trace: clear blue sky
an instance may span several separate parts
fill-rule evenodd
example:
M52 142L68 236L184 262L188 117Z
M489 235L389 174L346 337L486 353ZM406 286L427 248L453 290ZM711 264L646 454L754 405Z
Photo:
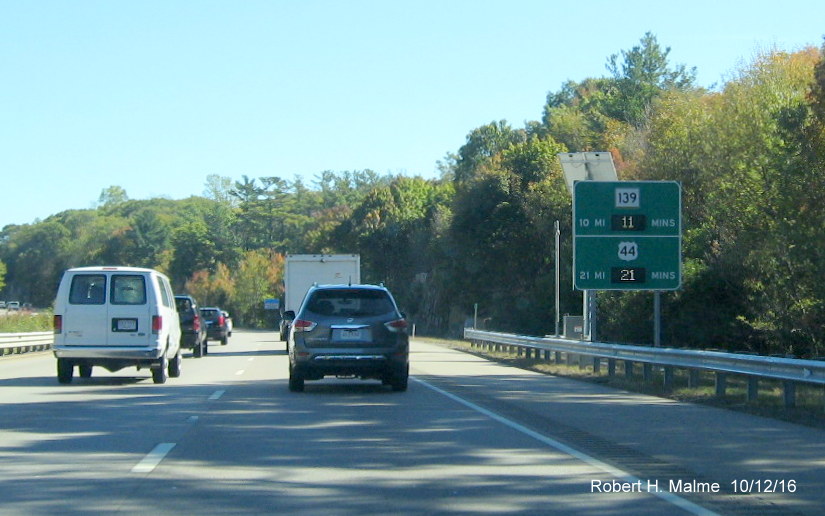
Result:
M810 45L821 47L825 30L824 0L744 1L612 1L304 0L222 0L0 0L0 226L33 222L64 210L93 207L103 189L118 184L134 199L202 195L207 175L304 177L309 183L322 170L360 170L437 177L436 162L461 147L472 128L503 118L516 128L540 117L547 93L557 91L565 81L605 76L607 57L636 45L647 30L654 33L663 47L671 46L670 63L697 67L700 86L719 84L760 51L775 48L791 51Z

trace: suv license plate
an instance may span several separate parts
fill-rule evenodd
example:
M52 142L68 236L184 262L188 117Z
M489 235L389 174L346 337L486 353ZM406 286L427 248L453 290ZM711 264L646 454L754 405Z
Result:
M369 329L335 329L333 335L333 340L340 341L365 341L369 340Z

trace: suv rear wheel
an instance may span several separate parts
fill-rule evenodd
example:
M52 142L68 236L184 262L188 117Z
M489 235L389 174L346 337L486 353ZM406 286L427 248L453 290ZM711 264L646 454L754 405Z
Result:
M408 365L407 368L401 373L396 374L390 377L389 383L391 386L393 391L399 392L406 391L408 387L409 367Z
M304 390L305 382L303 377L294 372L292 367L290 365L289 372L289 387L290 391L295 392L303 392Z

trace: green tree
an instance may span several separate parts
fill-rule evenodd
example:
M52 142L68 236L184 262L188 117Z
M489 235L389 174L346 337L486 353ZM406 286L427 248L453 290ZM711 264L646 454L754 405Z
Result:
M207 175L204 192L203 196L223 204L228 204L232 205L236 200L232 193L234 181L229 177L220 176L216 174Z
M685 343L750 349L767 353L792 353L809 356L822 352L822 321L819 316L825 298L819 281L825 261L815 242L823 237L823 168L811 146L810 132L815 126L816 103L811 96L815 65L821 60L814 49L794 53L770 52L759 56L719 93L670 92L655 103L648 130L645 160L638 166L639 176L648 179L676 179L683 183L685 211L685 282L683 291L673 296L670 308L675 317L673 338ZM715 321L713 325L696 323Z
M195 220L186 223L172 231L171 240L174 255L170 265L170 272L173 283L179 287L183 286L187 278L191 277L195 271L203 269L211 269L216 265L215 261L214 244L209 238L209 229L202 220Z
M671 69L668 62L670 47L662 49L652 32L647 32L641 39L639 44L628 51L621 51L622 60L620 63L618 54L611 55L606 66L613 77L616 90L607 104L607 115L635 126L641 125L646 119L648 110L652 102L661 92L673 89L684 90L692 88L696 77L696 67L689 70L683 65L677 65L675 69Z
M13 278L13 290L22 300L30 302L38 306L51 306L62 273L65 267L62 257L62 251L69 239L70 233L61 223L52 220L31 225L17 226L6 238L2 260L6 264L8 277Z
M128 196L125 190L119 186L113 185L103 190L100 195L98 201L99 206L106 208L122 204L128 200Z
M473 180L456 190L449 236L450 244L450 289L464 313L468 313L474 303L480 303L497 328L535 332L553 330L553 323L548 317L554 284L553 257L553 226L555 220L560 220L568 236L570 225L570 203L557 155L564 147L550 139L534 137L527 141L516 144L502 151L475 175Z
M522 130L514 130L506 121L502 120L498 122L493 122L475 129L467 137L467 141L459 150L455 164L455 168L452 175L456 183L462 183L471 179L479 169L483 165L495 155L514 144L525 141L526 137L526 132Z

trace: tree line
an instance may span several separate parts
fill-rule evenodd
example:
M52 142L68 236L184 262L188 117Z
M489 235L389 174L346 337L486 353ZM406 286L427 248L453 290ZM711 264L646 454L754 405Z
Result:
M272 326L273 314L263 311L263 299L281 295L285 253L360 253L363 281L388 284L420 333L456 334L478 303L480 318L489 329L542 335L554 332L554 221L561 222L562 313L581 313L581 294L572 290L571 200L557 155L562 152L609 150L622 180L679 180L683 194L683 287L663 296L663 345L750 351L808 357L825 355L825 47L763 52L722 85L709 89L696 86L696 70L669 63L669 51L649 32L633 48L608 57L606 77L569 81L547 96L540 119L517 128L498 120L469 131L464 145L440 161L441 178L381 175L371 171L320 172L311 182L279 177L207 177L203 195L181 200L133 200L116 185L102 192L97 209L67 210L31 224L6 226L0 233L0 271L6 295L49 307L62 271L75 265L114 264L154 267L170 275L177 291L193 293L203 304L216 304L232 311L240 325ZM599 293L599 340L643 344L652 340L652 296L648 293Z

